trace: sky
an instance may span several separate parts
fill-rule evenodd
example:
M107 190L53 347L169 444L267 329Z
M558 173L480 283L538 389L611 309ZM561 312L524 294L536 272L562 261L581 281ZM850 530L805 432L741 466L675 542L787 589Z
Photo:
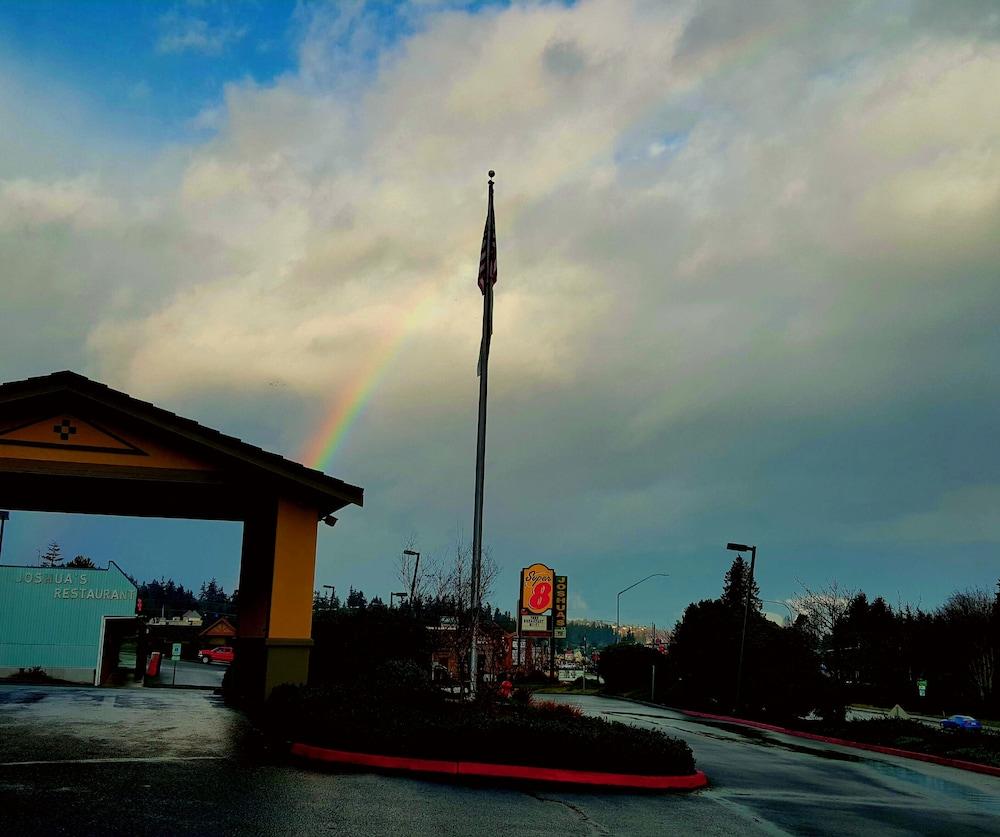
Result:
M484 540L501 569L491 599L513 610L519 568L540 560L569 576L571 618L615 619L616 592L649 573L663 573L622 596L622 622L672 624L689 602L720 594L730 541L757 544L761 597L782 601L832 581L898 602L935 608L954 590L994 586L1000 576L1000 329L1000 4L987 0L815 0L595 0L512 3L63 2L10 0L0 3L0 381L70 369L365 488L365 507L345 509L335 530L321 527L316 582L389 597L400 551L409 544L433 561L472 536L481 295L476 285L489 168L495 169L499 272L491 362ZM5 535L4 562L30 561L54 537L67 553L114 560L140 579L166 575L193 587L214 574L229 591L237 580L240 525L13 513Z

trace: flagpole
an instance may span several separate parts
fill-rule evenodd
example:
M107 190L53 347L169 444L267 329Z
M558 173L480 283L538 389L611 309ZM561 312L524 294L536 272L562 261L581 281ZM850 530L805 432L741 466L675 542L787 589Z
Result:
M474 521L472 558L471 603L473 611L471 635L470 670L470 694L476 697L478 681L478 632L481 604L482 537L484 493L486 432L489 351L492 331L493 284L492 266L496 260L493 203L493 184L494 171L490 170L487 227L484 237L485 251L485 276L483 265L480 270L480 279L483 283L483 327L479 363L480 390L479 398Z

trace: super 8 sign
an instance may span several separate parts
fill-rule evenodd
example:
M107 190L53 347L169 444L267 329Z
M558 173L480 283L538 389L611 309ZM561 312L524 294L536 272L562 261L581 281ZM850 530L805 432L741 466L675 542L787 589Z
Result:
M521 601L523 611L535 614L544 614L550 612L553 604L554 588L554 570L540 563L522 569L522 592Z

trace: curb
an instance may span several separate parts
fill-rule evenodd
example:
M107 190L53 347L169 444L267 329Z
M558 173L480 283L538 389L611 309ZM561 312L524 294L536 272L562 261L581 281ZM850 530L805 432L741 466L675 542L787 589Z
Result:
M966 761L879 745L853 741L810 733L752 720L682 709L625 698L619 698L626 701L679 712L690 717L736 724L834 745L916 760L997 777L1000 777L1000 768Z
M361 753L331 749L296 742L290 747L293 755L316 761L389 770L452 776L542 781L555 783L646 790L695 790L708 786L708 777L701 771L681 776L626 774L526 766L443 760L437 760Z

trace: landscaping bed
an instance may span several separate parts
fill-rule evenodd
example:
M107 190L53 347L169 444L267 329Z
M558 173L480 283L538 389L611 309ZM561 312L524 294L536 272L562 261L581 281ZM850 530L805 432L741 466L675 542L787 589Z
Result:
M793 727L804 732L868 744L872 744L1000 768L1000 734L986 730L972 732L944 731L913 720L891 719L873 719L838 722L813 721L798 721Z
M517 701L483 700L473 703L448 700L425 681L420 671L405 665L387 665L350 684L321 687L278 687L264 708L262 723L269 735L285 740L344 751L414 758L648 775L691 775L695 773L694 757L686 743L654 731L584 716L573 707L528 699Z

